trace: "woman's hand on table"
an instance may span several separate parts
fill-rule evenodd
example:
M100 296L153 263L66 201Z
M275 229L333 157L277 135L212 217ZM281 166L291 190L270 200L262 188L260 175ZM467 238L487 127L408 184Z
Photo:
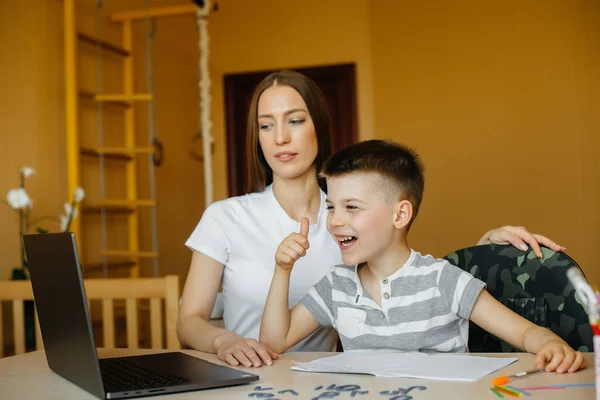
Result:
M278 359L278 354L272 351L271 349L254 339L244 338L238 335L232 333L222 337L218 337L215 341L216 353L219 359L233 366L237 366L241 365L245 367L260 367L264 364L270 366L274 360Z

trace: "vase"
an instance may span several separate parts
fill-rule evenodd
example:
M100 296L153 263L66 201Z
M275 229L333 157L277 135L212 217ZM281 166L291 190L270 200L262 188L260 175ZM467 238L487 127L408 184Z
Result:
M25 339L26 351L31 351L35 350L36 346L35 329L35 324L34 301L30 300L24 300L24 309ZM13 268L12 273L11 280L28 280L26 272L24 268L20 267L21 268Z

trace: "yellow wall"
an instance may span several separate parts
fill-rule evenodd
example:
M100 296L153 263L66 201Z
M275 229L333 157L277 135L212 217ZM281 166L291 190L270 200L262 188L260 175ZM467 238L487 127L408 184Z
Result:
M600 283L600 272L593 264L595 236L600 225L598 157L593 153L600 140L599 5L595 0L561 1L440 1L294 0L220 0L220 10L210 17L211 49L210 61L213 103L215 199L227 197L223 75L230 73L351 62L357 63L359 138L390 137L417 147L427 167L427 184L422 212L410 235L413 247L438 256L475 242L487 229L504 224L520 224L558 240L579 261L592 280ZM0 64L0 85L9 95L0 100L0 194L15 186L19 167L26 164L38 168L38 175L30 180L37 213L58 215L66 196L66 170L64 165L62 51L62 1L30 1L0 2L0 15L11 15L0 24L0 49L5 56ZM157 172L159 235L162 272L186 275L190 254L182 244L203 213L203 168L188 157L190 142L198 127L196 75L197 45L193 18L189 16L158 20L154 55L157 129L165 144L165 163ZM0 207L0 276L5 277L18 260L15 215L6 207ZM142 0L104 1L107 10L142 7ZM143 26L136 26L136 57L142 50ZM89 30L94 16L82 12L79 16ZM166 0L152 4L174 4L188 1ZM118 35L108 29L111 40L118 41ZM136 68L143 71L143 60L137 59ZM139 126L143 127L144 116L140 113ZM135 83L143 90L142 77Z
M20 167L29 166L37 170L36 174L28 179L26 187L34 202L33 217L48 215L58 216L62 211L62 205L66 198L66 168L64 163L65 149L63 110L61 100L64 93L62 75L62 3L55 1L0 1L0 87L2 91L0 98L0 187L0 198L4 199L9 189L18 187ZM16 212L0 202L0 279L9 279L11 268L20 265L18 233L18 221ZM50 222L42 225L49 229L58 229L58 224Z
M596 151L600 143L600 3L594 0L578 1L496 1L477 2L466 0L450 2L428 1L417 2L385 0L371 3L371 39L376 137L392 138L413 145L421 154L426 166L426 187L423 207L411 235L411 244L416 248L440 256L454 249L469 245L488 229L505 224L522 225L559 241L581 265L592 281L600 282L600 269L596 265L597 232L600 227L600 168Z

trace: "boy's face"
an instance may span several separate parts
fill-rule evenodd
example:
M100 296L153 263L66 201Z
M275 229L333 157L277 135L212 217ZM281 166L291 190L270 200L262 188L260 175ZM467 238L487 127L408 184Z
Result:
M394 222L396 206L389 201L382 186L386 184L379 174L372 172L356 172L328 178L327 184L328 188L327 207L329 212L327 222L328 230L337 242L341 250L344 264L349 265L355 265L367 261L377 259L384 255L391 244L396 242Z

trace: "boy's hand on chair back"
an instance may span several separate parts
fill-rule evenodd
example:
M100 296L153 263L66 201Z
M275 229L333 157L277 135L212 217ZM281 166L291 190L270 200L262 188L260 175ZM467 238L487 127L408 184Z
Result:
M275 255L276 266L285 270L291 270L297 260L305 255L309 247L308 235L309 229L309 222L305 216L301 221L300 233L292 233L281 242Z

